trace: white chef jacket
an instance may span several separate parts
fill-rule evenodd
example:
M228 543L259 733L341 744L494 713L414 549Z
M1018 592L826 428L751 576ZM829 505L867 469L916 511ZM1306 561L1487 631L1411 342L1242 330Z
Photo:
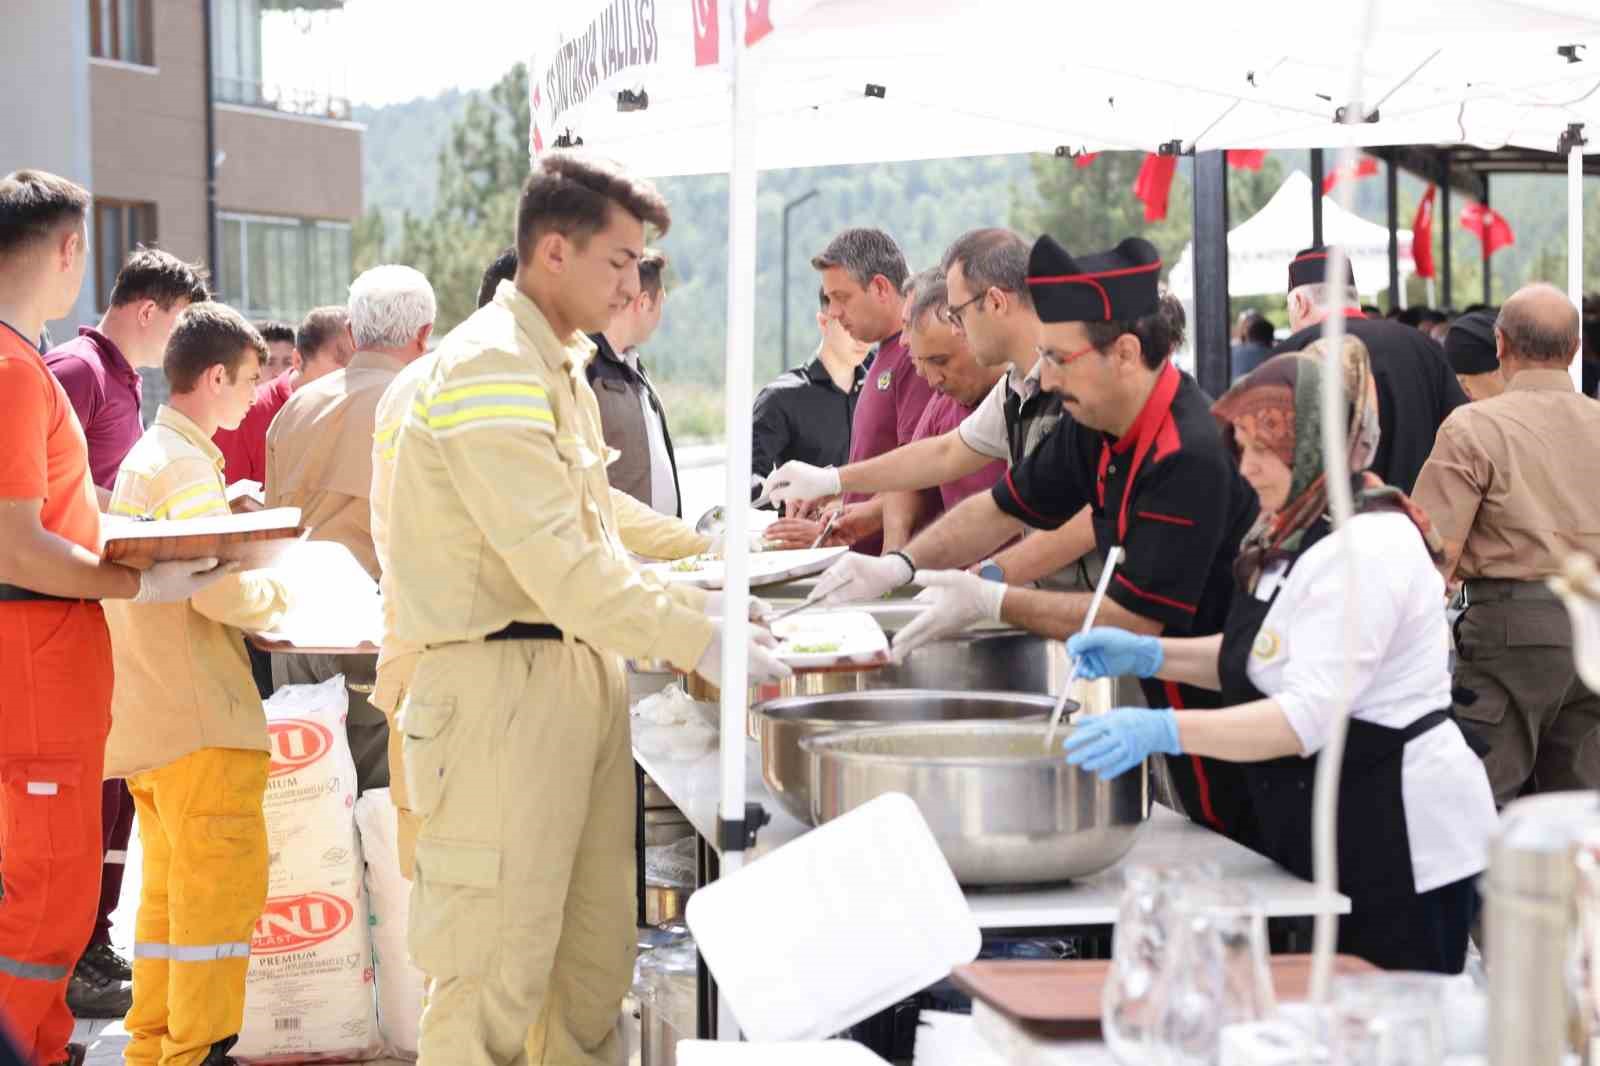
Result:
M1343 547L1347 539L1355 545L1360 592L1354 629L1353 718L1401 729L1424 715L1452 705L1443 581L1412 521L1402 513L1386 511L1357 515L1341 533L1331 534L1301 554L1284 580L1282 562L1265 571L1255 594L1262 600L1278 594L1259 631L1246 670L1253 685L1280 704L1307 757L1325 746L1346 670L1344 611L1346 580ZM1456 727L1439 726L1406 743L1402 763L1402 787L1416 893L1423 893L1484 871L1497 816L1486 772Z

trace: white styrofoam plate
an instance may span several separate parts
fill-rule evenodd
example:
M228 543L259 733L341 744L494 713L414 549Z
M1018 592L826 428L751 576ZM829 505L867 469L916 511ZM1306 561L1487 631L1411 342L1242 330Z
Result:
M887 1066L886 1061L862 1045L842 1040L769 1043L682 1040L677 1044L676 1059L678 1066Z
M687 923L743 1033L753 1041L819 1040L829 1037L946 977L953 968L976 959L981 941L979 927L926 821L908 796L890 792L789 843L693 894L686 907Z
M757 587L784 582L821 573L849 549L837 546L824 548L763 551L750 554L750 586ZM684 584L709 589L721 589L724 583L725 572L723 560L694 557L688 560L642 564L641 570L657 575L662 581L672 584Z
M776 651L776 656L792 668L827 668L884 661L889 651L888 640L879 622L869 612L858 610L809 610L772 623L772 632L781 642Z

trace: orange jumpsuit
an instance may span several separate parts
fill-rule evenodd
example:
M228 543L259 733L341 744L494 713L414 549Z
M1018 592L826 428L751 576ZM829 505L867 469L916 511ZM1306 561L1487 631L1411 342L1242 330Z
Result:
M45 1066L63 1061L74 1021L64 1001L68 978L91 935L97 911L102 861L100 790L113 687L110 637L98 602L31 597L28 589L5 585L0 588L0 890L0 1016L25 1055ZM46 530L98 554L100 547L99 520L83 432L69 401L30 341L0 322L0 500L42 500L41 521Z

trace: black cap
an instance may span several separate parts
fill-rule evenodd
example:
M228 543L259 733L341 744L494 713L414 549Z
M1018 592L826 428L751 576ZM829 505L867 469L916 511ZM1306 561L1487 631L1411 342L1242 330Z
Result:
M1301 286L1326 283L1327 277L1327 265L1331 248L1326 246L1313 246L1299 252L1290 263L1288 272L1289 280L1288 287L1290 291ZM1353 269L1347 256L1345 260L1345 285L1350 288L1355 288Z
M1495 330L1496 314L1488 309L1465 314L1455 320L1448 329L1444 345L1445 351L1455 373L1463 375L1472 375L1493 372L1499 368Z
M1133 321L1155 312L1159 305L1158 275L1162 264L1157 249L1141 238L1128 238L1110 251L1075 259L1055 240L1047 235L1041 236L1030 251L1027 281L1031 298L1042 322L1086 322Z

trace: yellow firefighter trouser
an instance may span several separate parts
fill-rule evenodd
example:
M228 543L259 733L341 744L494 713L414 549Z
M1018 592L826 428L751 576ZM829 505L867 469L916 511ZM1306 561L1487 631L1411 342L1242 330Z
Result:
M631 980L634 952L634 784L625 682L620 660L580 645L548 641L509 641L451 645L424 653L400 714L410 803L423 822L416 848L409 939L413 960L429 979L429 997L421 1021L419 1066L608 1066L622 1057L616 1032L620 1004Z
M133 1002L124 1024L131 1037L123 1058L131 1066L189 1066L204 1059L214 1044L240 1033L251 935L267 895L268 845L263 803L268 771L267 752L211 748L199 750L169 765L132 776L127 783L135 803L143 855L142 894L135 929Z

